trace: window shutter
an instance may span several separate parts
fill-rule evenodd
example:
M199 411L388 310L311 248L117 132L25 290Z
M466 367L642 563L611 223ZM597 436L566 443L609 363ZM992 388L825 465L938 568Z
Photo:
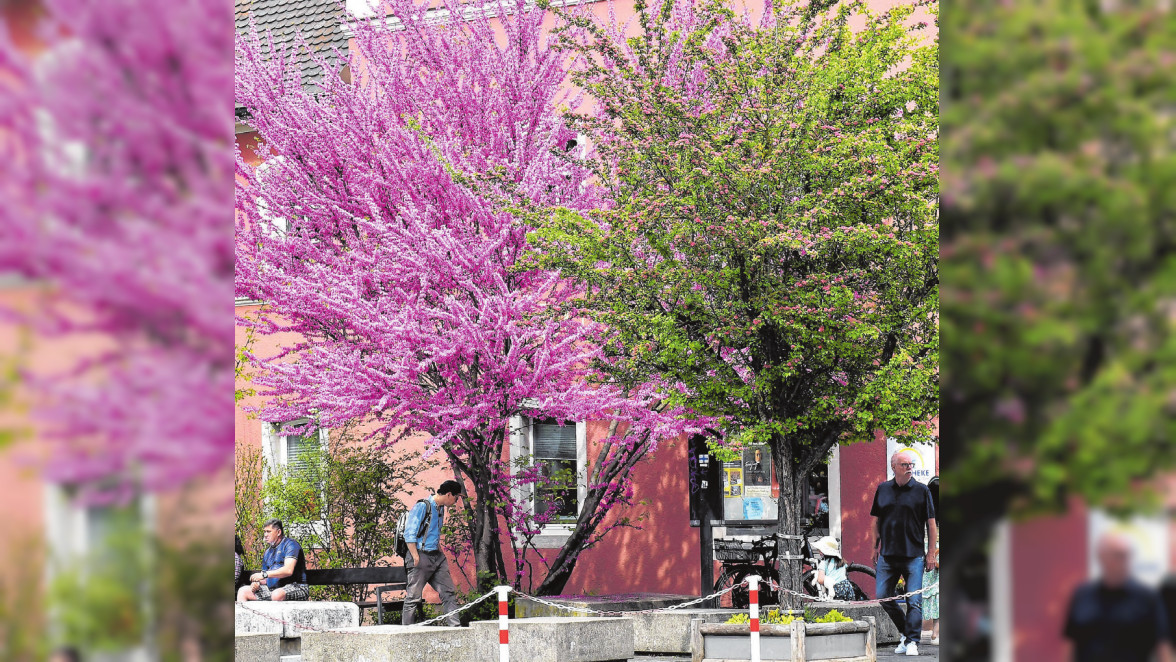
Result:
M535 423L533 431L533 457L544 459L566 459L575 460L577 456L576 449L576 427L574 423L567 424L562 427L555 423L546 422L542 423Z

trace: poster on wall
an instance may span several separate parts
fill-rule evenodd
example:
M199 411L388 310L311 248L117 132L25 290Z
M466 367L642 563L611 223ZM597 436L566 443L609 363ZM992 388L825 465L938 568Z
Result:
M1088 515L1088 560L1091 578L1097 578L1099 574L1097 551L1098 540L1106 533L1111 532L1119 534L1129 540L1132 548L1131 565L1132 574L1142 582L1154 587L1158 586L1168 570L1169 540L1168 533L1169 529L1168 520L1162 516L1137 516L1129 519L1121 520L1112 517L1101 511L1093 510Z
M724 496L729 497L738 497L743 495L743 469L740 467L725 467Z
M935 453L936 445L932 443L910 443L906 440L897 439L890 436L887 440L886 462L887 480L894 479L893 469L890 465L890 458L898 451L910 451L914 457L915 464L913 477L920 482L926 484L936 475Z
M745 498L743 501L743 519L748 520L760 520L765 519L765 513L764 500L761 498Z
M744 449L743 454L744 480L747 486L762 486L770 488L771 479L770 474L771 464L766 446L757 446Z

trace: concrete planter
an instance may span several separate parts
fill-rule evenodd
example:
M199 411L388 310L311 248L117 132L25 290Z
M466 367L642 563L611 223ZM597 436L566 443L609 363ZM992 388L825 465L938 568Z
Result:
M634 657L633 620L628 618L542 617L538 618L514 619L509 622L509 637L510 659L529 662L624 662ZM469 624L475 647L476 656L467 659L480 662L499 659L499 623L495 621L480 621Z
M347 602L305 601L271 602L254 601L246 603L235 603L235 633L238 637L254 634L277 634L281 656L291 656L300 654L303 632L309 630L327 630L341 628L358 627L360 614L357 603Z
M723 623L736 613L746 613L747 610L692 608L661 612L647 612L653 609L662 609L695 599L694 596L671 594L642 593L638 594L595 596L582 596L566 598L548 598L567 608L556 608L521 597L517 598L515 614L518 619L573 616L598 617L587 609L628 612L623 617L633 619L635 652L642 653L687 654L691 653L690 642L690 623L694 618L710 623Z
M236 634L235 639L235 648L234 661L239 662L276 662L281 657L280 650L280 634L274 633Z
M521 596L516 598L515 609L515 618L555 617L578 616L588 617L593 615L587 609L606 611L628 612L662 608L693 600L696 596L654 593L635 593L620 595L550 597L543 599L563 606L559 608L552 607Z
M470 628L457 628L433 626L380 625L339 629L323 632L305 632L302 637L301 662L435 662L439 660L481 660L476 651L474 634Z
M876 662L875 624L872 618L868 620L837 623L806 623L799 621L786 625L760 625L760 653L762 661L817 662ZM746 624L709 624L695 619L691 624L692 662L733 662L751 659L750 627Z
M860 605L846 605L842 603L814 601L806 604L806 611L810 611L818 617L823 616L830 611L836 610L846 616L855 620L868 620L867 617L873 617L876 625L876 640L879 645L890 644L897 644L901 638L901 633L880 605L875 603ZM905 605L901 605L901 607L905 610Z

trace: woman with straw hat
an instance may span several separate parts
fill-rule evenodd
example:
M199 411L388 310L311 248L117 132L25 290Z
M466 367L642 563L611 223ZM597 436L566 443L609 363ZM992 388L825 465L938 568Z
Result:
M854 600L854 589L847 576L847 565L842 558L839 542L831 536L826 536L817 541L812 548L821 556L816 565L817 571L816 581L823 599Z

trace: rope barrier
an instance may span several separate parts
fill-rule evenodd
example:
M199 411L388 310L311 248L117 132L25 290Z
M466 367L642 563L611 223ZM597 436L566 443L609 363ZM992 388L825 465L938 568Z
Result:
M760 643L759 584L763 579L757 575L750 575L740 582L710 595L686 602L666 607L643 610L613 611L574 607L529 595L508 586L500 586L455 610L408 627L423 627L455 616L494 596L498 597L499 633L499 662L509 662L509 630L508 597L511 592L535 602L566 611L577 612L587 612L606 616L666 612L684 608L720 597L743 586L749 586L749 624L751 652L751 662L760 662ZM827 602L850 605L873 604L902 599L939 588L937 583L896 596L878 599L861 601L827 600ZM247 610L264 618L308 632L325 632L330 631L284 620L253 608L247 603L237 603ZM770 577L766 582L772 589L794 595L802 599L817 600L817 597L781 587ZM336 631L339 634L365 634L360 631Z
M833 599L822 599L818 596L814 596L781 587L773 580L767 580L773 590L780 591L793 595L802 599L848 605L855 605L878 604L890 601L895 601L922 594L934 588L937 589L940 583L937 582L917 590L885 598L877 598L868 600L852 601Z

